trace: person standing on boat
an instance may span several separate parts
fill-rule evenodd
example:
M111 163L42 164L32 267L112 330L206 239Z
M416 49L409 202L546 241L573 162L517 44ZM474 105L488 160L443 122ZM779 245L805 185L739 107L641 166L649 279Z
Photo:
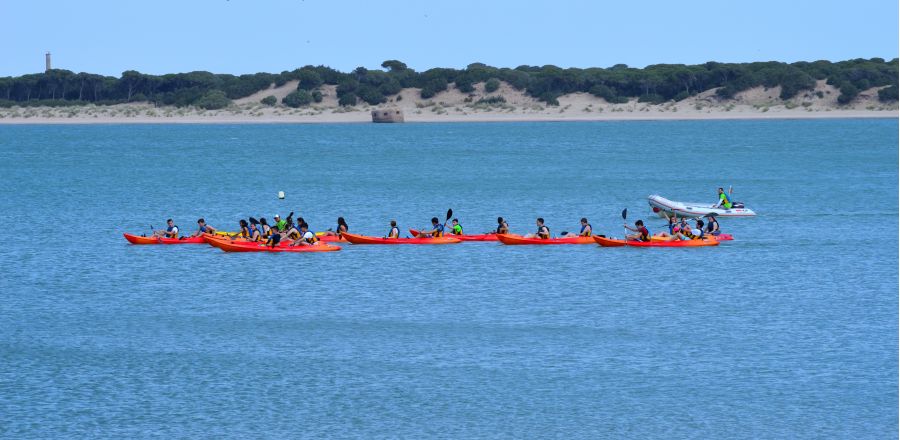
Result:
M726 209L732 209L733 204L730 198L726 193L722 187L718 187L718 202L712 208L719 208L720 206Z

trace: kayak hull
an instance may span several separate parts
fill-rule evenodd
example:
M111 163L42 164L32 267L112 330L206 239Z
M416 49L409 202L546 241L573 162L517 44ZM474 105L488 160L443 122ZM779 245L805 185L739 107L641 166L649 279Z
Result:
M204 237L183 237L176 239L171 238L145 237L132 234L124 233L123 236L129 243L137 245L151 245L162 244L166 245L187 244L202 244L206 242Z
M626 246L631 247L696 247L716 246L720 243L714 240L687 240L665 241L653 241L647 242L628 240L627 243L623 240L597 236L592 237L596 243L604 247L622 247Z
M716 236L712 235L705 235L703 239L708 239L718 241L732 241L734 237L730 234L721 234ZM657 242L661 242L668 241L669 237L652 236L650 241Z
M386 238L360 235L347 233L343 233L343 237L352 244L388 245L414 244L415 245L433 245L454 244L462 242L458 239L449 237L429 238Z
M281 245L274 247L267 247L264 243L232 241L227 239L214 239L206 240L209 244L226 252L291 252L295 253L306 252L329 252L340 251L340 247L323 243L306 246L299 246Z
M464 242L469 241L498 241L496 233L492 233L490 234L461 235L457 235L449 234L444 236L458 239ZM420 231L413 229L409 229L410 234L414 236L418 235Z
M545 239L535 238L527 238L521 235L509 234L497 234L497 239L502 243L506 245L549 245L582 244L594 244L595 242L592 237L566 237Z
M697 203L689 203L673 201L658 195L650 195L648 201L652 212L663 218L667 215L674 214L680 217L701 217L708 214L714 214L720 217L753 217L757 215L753 210L745 208L734 208L730 209L718 208L712 208L711 206Z

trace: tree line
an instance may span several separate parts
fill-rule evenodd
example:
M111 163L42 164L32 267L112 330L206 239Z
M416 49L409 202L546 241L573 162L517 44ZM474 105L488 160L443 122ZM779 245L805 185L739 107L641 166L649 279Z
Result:
M695 65L659 64L637 69L621 64L606 68L562 68L550 65L498 68L479 63L470 64L465 69L435 68L419 72L396 60L385 61L381 66L383 70L360 67L347 74L326 66L307 66L278 74L262 73L240 75L218 74L202 71L160 75L152 75L130 70L117 77L55 69L42 73L0 78L0 106L108 104L144 101L166 106L195 106L211 109L227 107L234 100L294 80L298 81L298 89L283 99L283 104L296 107L322 101L320 89L323 84L335 85L340 105L355 105L361 101L374 105L385 102L405 88L419 88L421 97L427 99L453 86L465 94L474 92L474 85L483 82L488 93L497 90L502 82L550 105L558 105L558 96L576 92L590 93L612 103L623 103L636 97L640 102L660 103L672 100L678 101L713 88L720 99L731 99L739 92L758 86L781 87L780 99L789 99L814 88L817 80L824 80L840 90L839 103L848 104L863 90L878 86L889 86L879 91L879 99L884 102L898 101L898 59L871 58L842 61L725 63L711 62Z

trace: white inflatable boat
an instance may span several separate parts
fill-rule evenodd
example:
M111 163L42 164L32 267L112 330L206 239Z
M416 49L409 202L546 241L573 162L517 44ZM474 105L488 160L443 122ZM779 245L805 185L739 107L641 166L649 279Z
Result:
M730 210L723 207L715 208L708 204L678 202L670 200L658 195L652 195L647 198L652 211L661 217L668 215L673 213L680 217L701 217L708 214L714 213L720 217L753 217L757 215L753 210L745 208L742 203L735 202Z

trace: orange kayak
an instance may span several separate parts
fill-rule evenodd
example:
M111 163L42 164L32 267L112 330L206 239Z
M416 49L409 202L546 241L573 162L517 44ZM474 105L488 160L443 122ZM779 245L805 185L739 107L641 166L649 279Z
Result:
M353 244L369 244L392 245L406 244L429 245L453 244L462 242L458 239L449 237L429 238L386 238L360 235L348 233L343 233L343 237L349 242Z
M574 244L593 244L595 243L592 237L565 237L545 239L535 238L527 238L523 236L514 234L497 234L497 239L504 244L509 245L551 245Z
M465 235L467 234L460 235L446 234L445 237L449 237L458 239L462 241L498 241L497 234L493 233L488 234L483 234ZM410 234L414 236L418 235L420 231L413 229L409 229Z
M226 252L327 252L340 251L340 247L323 243L306 246L300 246L280 245L276 247L268 247L263 243L234 241L227 239L213 238L207 237L207 242L211 245L220 249Z
M715 246L719 245L719 241L713 240L686 240L664 241L653 241L647 242L632 240L625 241L623 240L597 236L593 236L593 240L601 246L608 247L621 247L625 246L634 247L696 247Z
M191 237L169 238L151 237L141 236L125 233L123 235L127 241L132 244L141 245L166 244L166 245L181 244L202 244L206 242L204 237Z

